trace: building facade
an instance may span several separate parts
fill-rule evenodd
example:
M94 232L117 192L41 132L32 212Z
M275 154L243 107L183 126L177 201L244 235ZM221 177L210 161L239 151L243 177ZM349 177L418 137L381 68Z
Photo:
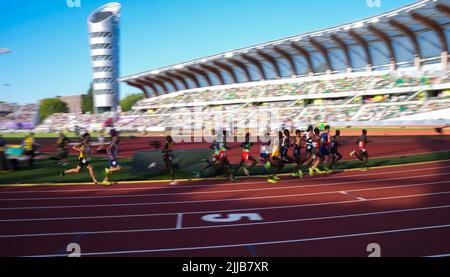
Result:
M58 98L60 98L62 102L66 103L67 106L69 110L69 113L81 113L82 111L82 107L83 95L81 94L77 95L69 96L63 96Z
M119 89L120 88L118 79L120 75L119 41L120 39L120 15L121 5L118 3L109 3L95 10L88 18L89 37L91 52L91 57L93 72L93 80L94 108L96 113L116 111L119 103L120 92Z

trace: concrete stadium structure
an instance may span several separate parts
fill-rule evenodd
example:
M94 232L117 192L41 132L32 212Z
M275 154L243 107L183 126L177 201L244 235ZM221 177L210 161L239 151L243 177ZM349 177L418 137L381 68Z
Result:
M117 3L109 3L95 10L88 18L89 35L93 72L93 84L94 104L95 112L99 113L111 111L116 111L119 101L120 94L119 87L119 83L118 79L120 75L119 67L120 63L119 52L120 26L119 28L121 4Z
M447 71L449 61L450 17L450 0L423 0L396 10L362 20L319 31L303 34L228 52L124 77L119 80L139 89L149 98L179 91L193 90L208 87L282 79L287 79L325 75L382 71L395 71L408 68L418 71L424 71L430 69Z

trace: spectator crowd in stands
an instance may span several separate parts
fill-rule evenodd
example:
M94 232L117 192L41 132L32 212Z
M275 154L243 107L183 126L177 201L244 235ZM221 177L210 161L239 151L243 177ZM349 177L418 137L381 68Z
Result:
M450 93L445 90L441 93L425 95L425 91L433 85L450 83L449 72L429 72L420 74L410 74L402 73L344 78L331 78L319 80L307 79L293 83L276 84L272 83L257 83L252 86L248 84L238 87L201 89L146 99L139 101L130 112L118 114L111 113L95 114L53 114L34 130L38 132L56 132L78 128L86 130L103 130L107 122L120 130L141 131L153 127L167 128L182 126L191 118L201 113L205 128L211 125L219 118L238 118L238 123L247 124L260 112L277 112L280 121L289 123L302 122L334 122L384 120L412 114L448 108L450 101ZM0 104L0 128L4 122L28 122L38 114L36 105L20 106ZM331 95L340 92L351 92L347 94ZM401 90L388 91L396 88Z
M0 130L30 129L34 128L36 123L38 119L38 106L33 104L23 105L14 104L6 103L0 103Z

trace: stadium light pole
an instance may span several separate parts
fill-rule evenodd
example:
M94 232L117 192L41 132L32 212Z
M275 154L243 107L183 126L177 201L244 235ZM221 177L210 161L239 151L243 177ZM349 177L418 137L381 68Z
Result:
M8 99L10 95L9 90L9 89L11 86L11 84L7 83L4 84L5 90L5 101L8 102L12 102L8 100L11 100L9 99Z
M9 89L11 85L7 83L5 85L4 83L5 91L5 99L8 103L8 98L10 94L8 93L9 91ZM13 52L10 49L6 48L0 48L0 54L9 54Z

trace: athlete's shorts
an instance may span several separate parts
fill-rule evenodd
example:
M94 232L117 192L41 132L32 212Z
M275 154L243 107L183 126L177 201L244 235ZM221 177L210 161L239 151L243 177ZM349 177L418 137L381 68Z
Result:
M274 158L278 158L280 155L280 150L277 146L273 151L271 155L273 159Z
M219 159L219 155L217 154L213 154L212 159L211 157L211 162L214 163L216 163Z
M269 158L270 157L269 153L265 152L261 153L260 152L260 157L266 159L264 158Z
M319 150L318 148L312 148L311 153L314 160L317 158L323 158L323 156Z
M81 168L86 167L90 165L89 161L85 158L80 158L79 161L78 167L79 165Z
M245 161L249 160L250 156L250 152L242 152L241 154L241 158L244 162Z
M169 153L165 153L163 156L163 160L166 161L173 161L174 157L173 154Z
M320 150L320 154L323 156L328 156L330 154L329 149L325 147L321 147Z
M220 150L219 153L219 158L220 160L227 159L227 154L225 150Z
M119 166L119 165L116 159L109 159L109 164L110 168L114 168L118 166Z
M307 145L306 148L306 152L312 152L312 149L315 148L311 145Z
M333 155L338 153L338 147L334 147L330 148L330 153Z
M359 152L359 156L361 157L362 160L364 157L368 157L368 151L365 149L361 149L357 152Z

